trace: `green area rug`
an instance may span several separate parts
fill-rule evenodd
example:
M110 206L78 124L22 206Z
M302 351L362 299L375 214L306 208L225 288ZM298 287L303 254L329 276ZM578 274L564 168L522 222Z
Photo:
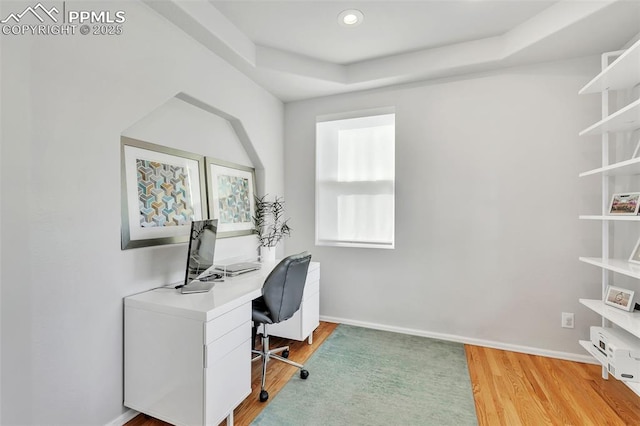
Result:
M304 367L310 372L308 380L302 380L297 373L269 403L252 424L257 426L366 425L477 425L475 409L463 344L345 325L339 325L307 362Z

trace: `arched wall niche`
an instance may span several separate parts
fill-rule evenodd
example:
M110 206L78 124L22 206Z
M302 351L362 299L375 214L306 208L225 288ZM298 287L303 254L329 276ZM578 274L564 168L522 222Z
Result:
M263 164L240 119L184 92L180 92L142 117L133 124L121 132L122 136L189 152L224 161L254 168L256 173L256 190L258 194L264 193L265 172ZM220 239L216 249L216 260L221 261L225 259L245 258L252 255L258 246L254 235Z

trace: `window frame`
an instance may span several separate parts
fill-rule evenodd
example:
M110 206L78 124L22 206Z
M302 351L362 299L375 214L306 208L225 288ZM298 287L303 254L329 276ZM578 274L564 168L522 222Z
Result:
M396 175L395 171L396 133L396 112L395 107L384 107L372 109L316 116L316 153L315 165L316 169L315 178L315 245L320 246L383 249L395 249L395 185ZM372 117L393 114L393 162L392 179L382 180L365 180L353 182L349 181L341 182L337 180L320 180L320 166L321 150L318 124L351 119ZM379 187L387 186L388 191L391 195L391 210L390 214L391 228L389 241L354 240L321 238L321 232L322 218L320 210L320 200L323 192L328 185L342 186Z

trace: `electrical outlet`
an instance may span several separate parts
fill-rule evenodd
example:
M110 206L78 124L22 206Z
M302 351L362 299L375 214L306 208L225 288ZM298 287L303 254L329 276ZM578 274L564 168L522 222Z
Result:
M564 328L574 328L574 313L570 313L564 312L562 314L562 321L561 326Z

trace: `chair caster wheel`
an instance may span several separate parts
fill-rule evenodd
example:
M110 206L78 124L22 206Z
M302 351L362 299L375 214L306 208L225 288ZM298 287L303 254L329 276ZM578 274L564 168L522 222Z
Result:
M268 400L269 396L268 392L264 390L263 389L260 393L259 398L260 402L264 402Z
M282 353L282 357L287 358L288 358L290 353L289 354L289 350L284 350Z
M301 379L307 379L309 375L309 372L307 370L303 369L301 370L300 371L300 375Z

